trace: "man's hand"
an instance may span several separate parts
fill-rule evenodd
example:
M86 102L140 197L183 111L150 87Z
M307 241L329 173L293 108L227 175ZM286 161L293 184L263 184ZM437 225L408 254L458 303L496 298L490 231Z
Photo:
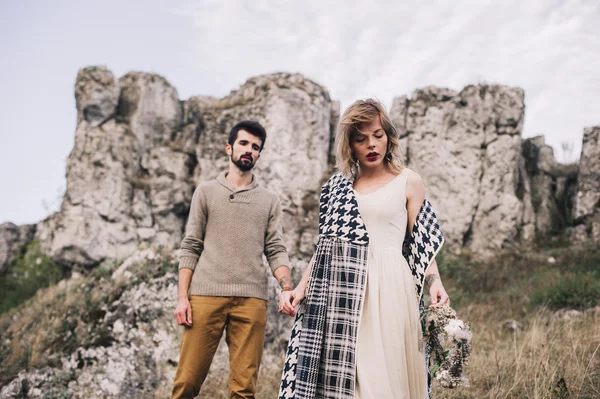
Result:
M305 288L298 286L294 290L290 291L281 291L279 298L279 307L278 312L289 316L293 316L296 314L295 309L298 305L305 295Z
M178 324L191 327L192 325L192 309L188 298L179 298L177 306L174 314Z
M447 305L450 306L450 301L449 297L442 284L441 280L437 274L430 274L425 277L425 283L429 286L429 290L431 298L431 303L430 307L439 307Z

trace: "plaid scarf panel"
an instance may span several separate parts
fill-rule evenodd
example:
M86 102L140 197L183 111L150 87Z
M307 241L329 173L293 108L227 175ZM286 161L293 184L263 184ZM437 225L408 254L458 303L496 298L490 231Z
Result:
M297 314L289 343L278 397L282 399L319 398L352 398L354 394L355 374L355 354L359 322L366 281L367 246L357 244L331 237L322 237L319 243L305 299Z

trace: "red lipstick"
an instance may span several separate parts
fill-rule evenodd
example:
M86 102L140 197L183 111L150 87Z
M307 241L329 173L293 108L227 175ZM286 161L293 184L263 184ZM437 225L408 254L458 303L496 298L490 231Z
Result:
M372 162L377 160L379 156L379 154L375 152L371 152L367 154L366 157L368 161Z

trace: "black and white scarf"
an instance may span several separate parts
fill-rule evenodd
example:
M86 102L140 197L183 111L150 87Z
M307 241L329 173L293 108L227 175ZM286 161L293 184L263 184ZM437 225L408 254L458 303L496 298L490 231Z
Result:
M365 225L358 210L358 205L352 187L352 182L339 173L331 177L322 189L320 198L319 237L305 297L298 310L289 341L278 399L353 398L355 387L355 359L358 328L366 285L368 250L369 239ZM422 296L425 273L444 241L439 224L429 201L424 200L410 235L406 237L403 247L403 254L411 269L419 302Z

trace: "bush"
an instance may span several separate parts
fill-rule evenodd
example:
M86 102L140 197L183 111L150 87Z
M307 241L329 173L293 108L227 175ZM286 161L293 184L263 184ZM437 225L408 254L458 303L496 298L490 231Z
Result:
M450 295L453 305L459 308L464 304L479 303L493 303L503 309L518 309L525 313L540 305L545 305L553 309L562 308L571 308L582 309L595 306L600 300L600 252L595 247L564 247L557 246L534 252L519 248L515 251L498 254L486 262L476 260L466 254L458 256L441 252L437 259L442 278ZM517 317L514 313L509 317Z
M532 294L533 304L546 305L552 309L567 308L583 309L593 307L600 303L600 253L592 247L584 250L572 250L566 251L558 258L562 261L557 263L557 270L560 274L560 278L549 286L541 287Z
M568 308L582 309L594 307L600 300L600 280L592 273L586 273L584 274L567 275L564 280L557 284L548 288L538 290L532 295L533 303L541 305L545 305L553 309Z
M40 252L39 241L33 241L27 245L24 254L16 259L4 270L0 276L0 314L23 303L28 299L34 296L39 289L47 287L60 281L63 277L64 271L48 257Z

